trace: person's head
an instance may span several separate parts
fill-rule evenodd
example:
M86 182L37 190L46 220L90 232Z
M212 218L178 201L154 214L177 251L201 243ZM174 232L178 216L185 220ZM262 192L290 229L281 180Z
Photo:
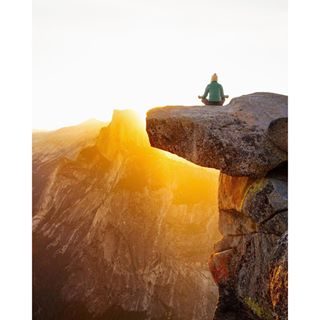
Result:
M218 77L216 73L214 73L211 78L211 81L218 81Z

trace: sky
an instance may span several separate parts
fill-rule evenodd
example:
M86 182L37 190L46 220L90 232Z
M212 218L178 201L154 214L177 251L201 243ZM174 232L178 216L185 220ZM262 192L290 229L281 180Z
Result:
M53 129L75 124L94 118L104 121L110 120L113 109L134 109L143 115L150 108L167 105L195 105L200 103L197 96L202 94L213 73L217 73L225 92L230 98L259 91L266 91L287 94L287 1L280 0L100 0L33 0L32 54L33 58L32 77L33 129Z

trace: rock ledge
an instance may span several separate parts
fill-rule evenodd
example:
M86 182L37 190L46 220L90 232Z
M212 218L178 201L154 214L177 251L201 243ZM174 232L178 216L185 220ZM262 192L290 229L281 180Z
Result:
M213 106L169 106L150 110L147 115L147 130L151 145L178 155L201 166L219 169L223 173L233 176L263 177L268 172L287 160L287 144L285 143L287 135L287 96L271 93L255 93L232 99L230 104L221 107Z

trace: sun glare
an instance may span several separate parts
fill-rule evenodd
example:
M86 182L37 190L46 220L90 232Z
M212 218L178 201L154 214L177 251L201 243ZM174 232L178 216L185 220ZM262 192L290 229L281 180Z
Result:
M148 110L147 109L137 108L138 109L133 109L137 114L140 119L141 120L145 122L146 118L146 114Z

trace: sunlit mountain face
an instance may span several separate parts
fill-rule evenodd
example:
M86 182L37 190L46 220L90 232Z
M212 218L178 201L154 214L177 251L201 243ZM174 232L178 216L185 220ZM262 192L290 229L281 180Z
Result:
M212 319L217 299L217 291L208 271L207 260L212 250L213 243L220 238L217 225L217 171L200 167L156 149L150 147L143 123L132 111L115 111L111 122L107 124L94 121L52 132L35 132L33 143L33 319L172 319L187 320Z

